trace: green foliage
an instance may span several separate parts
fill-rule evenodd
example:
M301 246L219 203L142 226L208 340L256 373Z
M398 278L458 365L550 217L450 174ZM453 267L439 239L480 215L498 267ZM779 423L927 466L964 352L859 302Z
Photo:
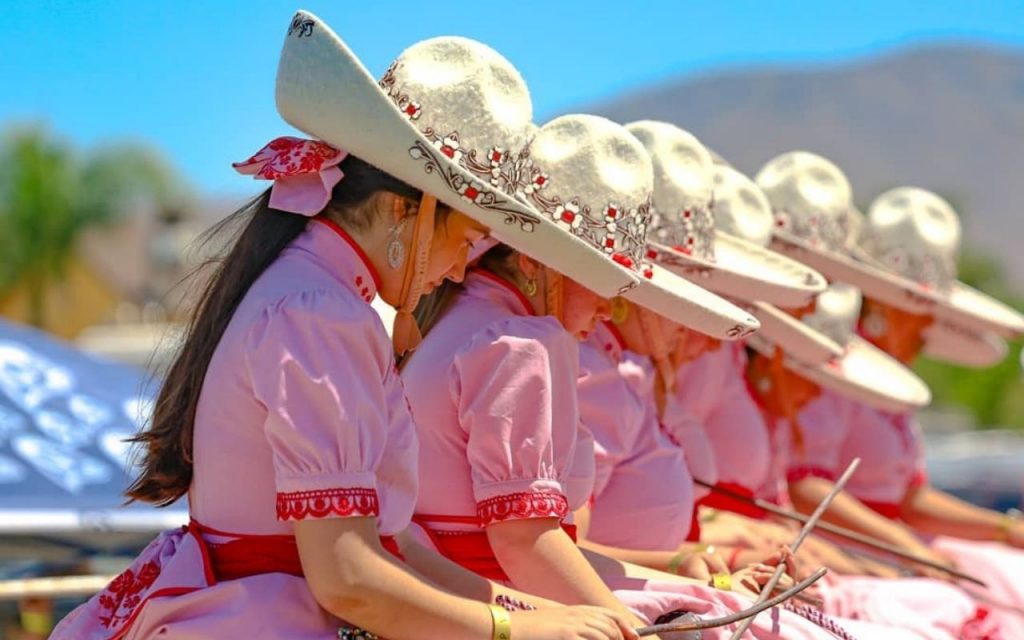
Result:
M32 308L31 321L38 325L43 323L43 296L50 282L61 277L81 233L91 226L108 223L140 206L174 206L180 204L184 194L175 175L157 155L143 147L128 145L102 148L85 155L79 154L67 143L54 137L40 127L13 128L0 138L0 205L0 297L22 282L28 285Z
M983 370L971 369L923 358L916 363L914 369L931 388L937 405L958 405L968 409L981 427L1009 427L1024 429L1024 378L1020 366L1020 354L1024 340L1018 339L1010 344L1009 355L996 366ZM959 262L959 278L968 284L994 296L1017 309L1024 309L1024 300L1014 296L1001 264L988 255L964 251Z

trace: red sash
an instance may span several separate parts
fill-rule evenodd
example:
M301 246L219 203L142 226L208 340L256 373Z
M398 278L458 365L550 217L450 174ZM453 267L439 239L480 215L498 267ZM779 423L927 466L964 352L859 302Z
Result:
M490 580L508 582L509 578L499 563L488 540L486 532L481 526L478 518L470 516L424 515L417 514L411 519L423 528L439 552L446 557L460 565ZM457 531L437 529L430 525L439 523L447 523L470 524L478 526L478 530L464 531ZM562 528L576 543L576 526L562 523Z
M765 511L753 505L720 492L712 491L700 501L699 505L735 513L755 519L764 519L768 516ZM754 496L753 491L741 485L735 483L721 482L715 486L753 500Z
M258 535L227 533L203 525L192 519L188 528L204 543L215 580L220 581L230 580L268 573L284 573L299 577L304 575L294 536L285 534L279 535ZM395 540L392 536L381 536L381 544L392 554L401 559L401 555ZM224 542L210 542L204 536L231 538Z

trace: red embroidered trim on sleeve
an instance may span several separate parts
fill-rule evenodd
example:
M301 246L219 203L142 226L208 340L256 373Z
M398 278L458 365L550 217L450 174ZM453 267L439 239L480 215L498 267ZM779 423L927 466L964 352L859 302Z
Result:
M835 474L821 467L803 466L790 468L787 472L787 481L791 483L797 482L809 477L814 477L823 478L827 480L834 481L837 479Z
M523 492L498 496L477 503L477 513L482 527L494 523L508 520L553 517L563 519L568 513L568 502L566 497L560 493L553 491L544 491L540 492Z
M324 490L278 493L276 507L278 520L292 520L315 519L331 517L376 516L380 513L377 493L374 489L358 488L335 488Z

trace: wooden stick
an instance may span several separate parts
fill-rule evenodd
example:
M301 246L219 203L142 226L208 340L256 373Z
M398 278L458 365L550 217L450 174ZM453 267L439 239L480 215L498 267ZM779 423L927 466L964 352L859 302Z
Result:
M795 596L822 578L827 572L827 568L820 568L809 577L790 588L767 600L755 604L750 608L719 618L679 623L668 622L637 629L638 635L642 637L664 633L694 631L724 626L743 620L775 606Z
M818 529L884 552L910 562L929 567L957 578L984 587L988 587L984 581L954 568L926 558L919 557L896 546L851 529L823 521L816 524ZM809 518L801 513L785 509L766 500L750 497L694 478L696 484L746 504L751 505L778 516L806 524Z
M64 597L92 595L106 587L116 576L101 576L87 575L83 576L72 576L50 577L7 580L0 581L0 601L7 600L17 600L28 597Z
M808 520L804 525L791 546L791 550L795 554L837 495L841 492L860 464L860 458L854 458L840 478L836 482L829 494L820 502ZM780 562L769 581L762 590L757 602L766 601L786 570L786 562ZM756 614L744 620L733 634L730 640L739 640L756 618Z

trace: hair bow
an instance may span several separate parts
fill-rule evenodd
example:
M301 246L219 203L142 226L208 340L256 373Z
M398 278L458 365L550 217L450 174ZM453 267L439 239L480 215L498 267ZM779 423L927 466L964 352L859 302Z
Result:
M330 199L333 188L345 176L337 166L349 153L325 142L294 137L279 137L269 143L247 160L232 165L240 174L253 176L257 179L274 180L269 203L271 208L311 217L322 211Z

